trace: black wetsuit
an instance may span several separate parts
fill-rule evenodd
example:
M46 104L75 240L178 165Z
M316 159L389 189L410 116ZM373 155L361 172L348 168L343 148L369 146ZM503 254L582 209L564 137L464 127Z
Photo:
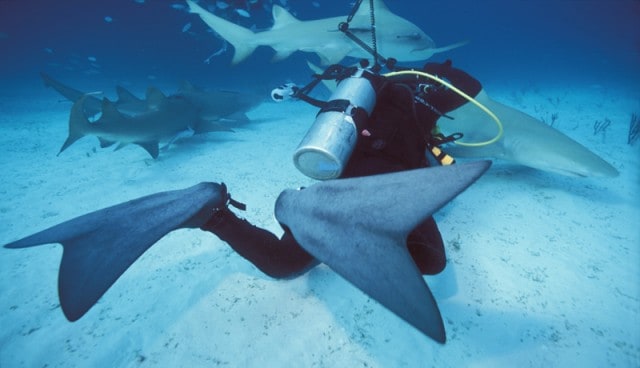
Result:
M467 101L448 89L436 86L422 98L428 103L415 102L416 78L412 76L389 81L378 91L375 109L364 127L358 127L368 132L359 136L356 147L340 178L356 177L407 170L429 166L426 154L427 143L431 137L431 132L440 115L463 105ZM281 240L271 233L235 216L232 212L225 208L220 210L201 228L215 234L230 245L235 251L248 260L266 274L276 278L294 277L319 263L301 247L286 228ZM415 228L407 240L408 249L422 274L437 274L445 267L446 259L442 237L432 217ZM451 63L427 63L423 70L443 78L472 96L476 96L481 88L480 83L464 72L451 67Z

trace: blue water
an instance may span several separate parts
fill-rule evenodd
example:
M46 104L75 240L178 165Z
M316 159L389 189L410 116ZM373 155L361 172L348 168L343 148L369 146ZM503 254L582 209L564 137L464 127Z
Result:
M308 74L303 60L316 58L299 53L280 63L264 65L273 53L267 48L261 49L240 65L229 69L230 52L214 58L209 65L202 62L222 46L222 41L207 31L206 25L183 8L175 9L171 4L182 5L179 1L119 1L115 3L94 1L69 0L60 2L38 1L0 1L0 31L7 35L0 42L2 56L0 74L5 81L12 80L17 84L35 76L33 71L46 71L62 80L69 80L81 73L91 73L83 78L101 78L147 84L146 78L153 75L160 84L172 84L177 79L193 79L207 85L267 87L287 79L306 80ZM638 1L494 1L427 1L426 2L389 1L390 8L422 28L440 46L464 40L470 40L468 45L435 58L450 58L482 80L497 80L549 78L551 71L555 79L570 80L577 78L603 84L610 80L637 85L639 80L640 36L636 25L640 12ZM319 7L313 6L311 0L290 1L287 6L302 20L346 14L350 9L349 2L333 1L318 1ZM259 1L257 7L251 10L252 18L234 17L245 25L262 29L270 27L271 17L267 10L269 2ZM190 27L186 32L182 31L189 23Z
M0 251L0 368L46 366L147 366L484 367L640 366L640 261L638 224L640 220L640 144L625 144L630 113L640 113L640 0L434 1L386 1L390 10L416 24L440 46L468 40L468 45L432 57L434 61L450 60L479 79L494 97L542 120L559 111L558 128L609 161L622 173L615 179L571 178L497 162L487 175L437 216L450 259L445 273L427 280L442 310L449 340L443 347L422 336L323 266L296 280L278 281L267 278L215 238L195 231L172 234L142 257L84 318L73 324L65 320L58 305L56 285L60 246ZM225 43L180 1L0 0L0 224L0 242L5 243L86 212L150 193L189 186L204 180L224 181L251 207L245 216L259 225L277 232L272 210L279 190L312 184L291 165L290 156L318 109L299 103L280 105L268 102L268 91L285 82L306 83L311 79L305 61L319 62L317 55L298 52L283 61L271 62L273 50L263 46L240 64L231 66L232 46L215 56ZM85 138L55 157L65 137L70 104L41 83L39 71L84 91L101 91L113 98L118 84L141 96L149 85L159 86L168 95L185 79L210 90L220 88L264 93L266 102L248 114L252 122L231 133L186 139L152 161L142 149L130 146L116 152L100 149L93 138ZM348 14L352 1L230 1L216 13L248 28L269 29L272 3L281 4L303 21ZM614 122L608 131L596 135L591 125L606 118ZM200 1L214 9L215 1Z

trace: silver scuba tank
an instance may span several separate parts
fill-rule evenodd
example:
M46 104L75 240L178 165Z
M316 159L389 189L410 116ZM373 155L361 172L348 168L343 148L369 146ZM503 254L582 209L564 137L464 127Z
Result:
M359 68L353 75L339 82L336 89L332 94L326 106L320 110L313 124L295 151L293 158L296 168L308 177L319 180L333 179L339 177L348 161L356 145L358 134L358 126L362 127L367 118L371 115L376 103L376 90L371 80L375 75L367 70Z

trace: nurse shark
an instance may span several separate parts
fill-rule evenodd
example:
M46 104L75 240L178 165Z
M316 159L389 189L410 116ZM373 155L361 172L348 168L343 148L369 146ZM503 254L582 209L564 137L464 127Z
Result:
M306 21L299 20L277 4L272 9L274 24L269 30L256 32L228 21L209 12L191 0L187 0L190 12L197 14L209 27L234 46L235 50L232 63L236 64L248 57L258 46L269 46L276 51L274 61L285 59L296 51L316 53L320 58L323 65L335 64L346 57L365 58L372 56L338 29L338 25L346 20L346 16L335 17ZM466 43L462 42L439 48L435 48L435 42L419 28L407 20L392 13L381 0L374 0L374 4L377 33L377 48L380 55L392 57L401 62L423 61L434 54L450 50ZM371 25L368 2L364 2L349 24L349 30L361 39L369 41Z

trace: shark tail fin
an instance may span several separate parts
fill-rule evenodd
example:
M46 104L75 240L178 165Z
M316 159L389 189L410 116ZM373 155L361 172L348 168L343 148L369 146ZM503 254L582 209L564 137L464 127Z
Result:
M121 103L137 102L141 102L142 100L125 88L121 86L116 86L116 90L118 98L118 102Z
M84 95L73 104L70 115L69 122L69 129L68 136L61 148L58 154L59 155L71 145L78 140L84 136L87 128L91 124L88 119L85 115L84 108L84 103L88 95Z
M189 7L189 11L199 15L202 20L214 31L234 46L235 52L232 61L233 64L237 64L249 56L255 49L258 45L254 41L256 35L253 31L235 24L213 14L201 7L193 1L187 0Z

